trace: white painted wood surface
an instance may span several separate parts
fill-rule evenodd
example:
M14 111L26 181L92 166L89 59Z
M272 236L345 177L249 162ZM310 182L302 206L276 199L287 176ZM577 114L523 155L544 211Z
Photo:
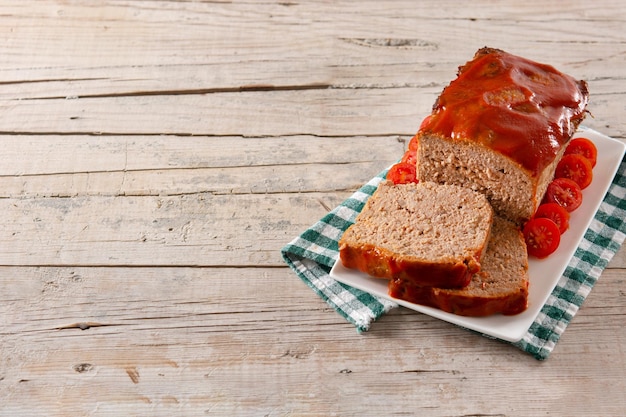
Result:
M331 1L281 2L145 1L11 1L0 3L0 416L404 416L621 416L626 414L626 252L621 249L546 362L540 362L512 347L404 309L393 311L361 335L309 290L282 262L279 249L399 156L441 89L475 50L487 44L548 63L589 82L592 100L586 125L626 141L626 9L620 1L581 2Z

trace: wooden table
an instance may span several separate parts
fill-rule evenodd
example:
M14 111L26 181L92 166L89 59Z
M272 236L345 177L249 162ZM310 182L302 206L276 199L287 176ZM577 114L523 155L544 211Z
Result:
M626 9L620 1L566 2L346 1L223 2L207 1L6 1L0 5L0 246L0 416L532 416L622 416L626 414L626 251L619 251L547 361L541 362L513 347L405 309L393 310L362 335L313 293L282 261L279 249L398 157L444 86L480 46L493 46L546 63L589 82L592 99L586 125L626 141Z

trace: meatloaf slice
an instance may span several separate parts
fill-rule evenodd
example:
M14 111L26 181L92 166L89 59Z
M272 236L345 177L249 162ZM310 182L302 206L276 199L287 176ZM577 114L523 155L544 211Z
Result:
M412 282L398 278L389 282L389 294L393 297L414 303L438 308L444 311L465 316L486 316L499 313L506 315L512 315L520 313L527 308L528 292L528 261L525 242L518 228L512 223L496 216L493 224L491 236L486 253L481 263L481 270L473 276L469 285L462 289L446 289L416 285Z
M397 279L419 285L427 285L445 288L458 288L468 285L471 276L480 270L480 260L487 247L493 216L493 211L485 196L468 189L449 185L440 185L430 182L394 185L385 180L370 198L352 226L348 228L339 241L340 258L344 266L362 271L376 278Z

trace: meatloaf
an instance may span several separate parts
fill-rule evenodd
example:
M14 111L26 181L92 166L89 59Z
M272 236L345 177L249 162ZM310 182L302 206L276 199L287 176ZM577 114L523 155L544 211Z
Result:
M497 214L519 224L530 218L539 204L567 144L585 115L588 98L587 84L548 66L495 49L483 48L478 51L472 60L459 68L458 75L443 91L436 101L428 123L418 131L417 172L418 180L463 186L485 194Z
M414 303L434 307L450 313L466 316L486 316L499 313L506 315L511 315L521 313L527 308L528 298L528 265L525 242L517 226L510 222L499 217L495 217L488 247L481 263L482 267L480 271L472 277L470 284L466 287L461 289L446 289L416 285L412 282L397 278L389 282L389 294L393 297Z
M376 191L369 199L353 225L349 227L339 240L340 259L345 267L359 270L377 278L398 279L418 285L428 285L446 288L456 288L468 285L472 275L479 271L481 258L486 249L493 217L493 211L484 195L462 187L425 182L395 185L387 181L381 183Z

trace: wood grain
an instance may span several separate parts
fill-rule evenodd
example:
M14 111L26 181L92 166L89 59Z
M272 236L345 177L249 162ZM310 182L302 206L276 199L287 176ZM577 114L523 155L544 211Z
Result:
M411 412L445 416L447 406L465 414L518 415L540 413L546 401L571 410L597 412L600 403L607 415L618 415L626 404L620 393L624 369L605 366L606 362L621 363L626 339L623 323L606 319L623 313L624 295L613 291L625 282L622 274L612 269L604 275L549 360L542 364L510 347L407 310L398 310L383 318L369 333L358 336L351 325L332 312L285 268L264 269L253 268L26 268L2 267L2 316L11 321L11 340L2 347L12 355L3 357L4 399L29 398L29 411L61 415L69 412L102 415L131 406L136 414L185 412L198 416L210 408L217 414L294 413L355 415L354 405L388 415L403 415L410 406ZM498 389L492 385L505 377L510 385L529 385L523 389ZM488 386L501 392L498 402L483 393ZM269 297L268 288L281 288ZM342 400L328 403L328 397ZM598 381L598 369L604 373ZM603 355L587 353L602 351Z
M626 347L626 249L617 254L562 337L549 361L539 362L515 348L406 309L393 310L362 335L320 299L282 262L279 249L400 156L441 90L479 46L494 46L547 63L589 82L592 99L585 125L625 141L626 12L620 1L549 3L534 1L511 3L438 1L286 2L154 1L45 1L37 2L5 1L0 7L0 258L0 416L387 416L620 416L625 415Z

